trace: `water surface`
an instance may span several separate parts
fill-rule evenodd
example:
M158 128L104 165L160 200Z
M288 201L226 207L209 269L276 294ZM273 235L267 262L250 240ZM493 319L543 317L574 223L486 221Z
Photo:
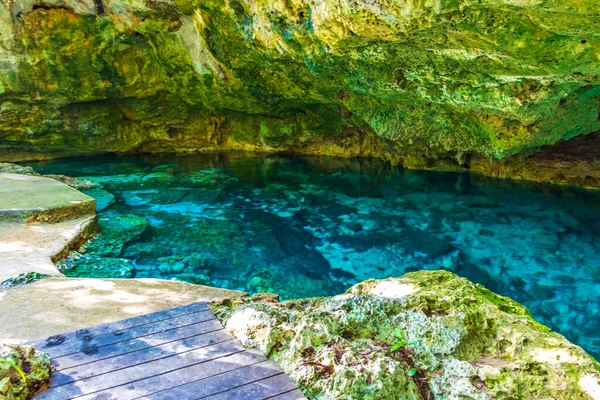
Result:
M422 269L447 269L525 304L539 321L553 328L594 355L600 356L600 195L585 191L486 178L467 174L409 171L376 161L312 157L255 156L246 154L214 154L190 156L107 157L51 161L32 165L41 173L58 173L99 182L103 189L90 191L103 209L111 193L116 200L98 215L108 224L121 214L145 217L150 223L139 239L127 243L117 254L93 256L63 266L76 265L73 275L94 275L99 258L107 263L97 274L110 277L112 266L128 276L183 280L250 292L267 291L279 293L283 299L339 294L353 284L369 278L384 278Z

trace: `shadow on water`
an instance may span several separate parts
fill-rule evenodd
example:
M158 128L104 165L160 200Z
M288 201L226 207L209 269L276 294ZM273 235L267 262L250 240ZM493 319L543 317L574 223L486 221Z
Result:
M447 269L525 304L537 319L568 337L595 355L600 355L600 239L600 194L578 189L494 179L476 175L405 170L376 160L227 153L180 156L105 157L59 160L33 164L41 173L60 173L91 180L102 186L89 192L103 209L98 216L105 221L104 237L115 251L109 255L90 251L63 264L66 274L74 276L160 277L254 292L269 291L291 298L339 294L356 282L371 278L384 278L422 269ZM111 225L128 214L145 218L149 223L142 236L110 231Z

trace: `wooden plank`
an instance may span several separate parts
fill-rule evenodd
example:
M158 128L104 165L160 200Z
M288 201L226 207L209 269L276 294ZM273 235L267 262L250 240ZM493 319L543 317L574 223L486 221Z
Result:
M51 386L58 386L84 379L92 378L92 377L150 362L174 355L183 355L183 353L229 341L233 339L227 331L220 330L206 334L202 334L189 338L164 344L117 356L105 359L92 363L77 366L60 371L52 373L52 377Z
M186 384L145 396L144 399L151 400L161 400L184 399L189 398L193 393L194 399L204 397L237 387L259 380L271 377L283 373L278 365L272 360L267 360L262 362L241 368L237 368L228 372L202 379L197 380Z
M53 347L65 343L72 341L79 341L86 340L87 337L110 333L146 324L155 323L160 321L206 310L210 307L205 303L201 302L174 308L150 314L143 315L111 323L54 336L41 340L30 343L40 349L47 352Z
M266 399L273 400L306 400L306 398L299 389L295 389L293 390L273 397L269 397Z
M237 341L232 339L231 341L197 349L178 355L174 355L120 370L95 376L64 385L52 387L38 396L39 399L61 399L74 398L122 385L126 385L143 379L153 377L193 365L205 363L237 353L243 352L245 348ZM121 399L118 395L116 398Z
M201 399L214 400L261 400L271 398L277 395L285 393L295 389L296 387L289 377L283 373L269 378L244 385L221 393L206 397L201 397Z
M305 400L304 396L274 362L269 360L260 352L247 350L225 330L204 302L191 305L62 335L64 340L42 348L53 357L54 370L50 389L38 395L35 399L119 400L147 399L152 400L180 399L257 400L264 399L287 400Z
M261 353L252 351L241 351L241 352L224 357L193 365L166 373L162 375L150 377L142 380L132 382L100 392L77 398L77 400L103 400L110 399L127 400L138 399L161 390L179 386L193 379L200 379L222 373L245 366L264 361L267 359ZM186 400L195 398L191 393L180 400Z
M150 335L155 333L211 320L216 319L210 310L206 310L191 314L187 314L174 318L163 320L153 324L146 324L134 327L128 330L122 330L90 337L87 339L79 341L72 341L49 349L45 348L39 349L48 353L53 358L57 358L78 352L91 353L96 353L100 347Z
M56 358L52 360L55 371L60 371L112 357L175 341L187 339L186 338L223 329L219 321L215 319L161 332L123 342L116 343L96 348L98 352L79 352Z

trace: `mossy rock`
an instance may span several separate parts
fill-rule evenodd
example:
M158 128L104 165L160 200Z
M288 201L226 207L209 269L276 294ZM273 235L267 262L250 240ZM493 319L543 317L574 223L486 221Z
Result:
M445 271L420 271L385 280L371 280L355 285L345 294L333 297L273 303L250 298L218 304L212 307L229 330L247 346L259 348L282 366L309 398L418 399L431 397L437 399L597 399L600 392L600 365L583 350L534 320L527 309L510 299L493 293L483 287ZM392 352L392 346L400 341L401 347Z
M10 400L27 400L33 397L37 393L47 388L50 381L51 366L49 356L45 353L41 352L30 346L12 346L0 345L0 398Z
M527 163L520 157L501 165L495 161L519 154L526 158L542 146L599 131L600 69L597 56L600 49L600 6L596 0L542 2L493 0L455 0L432 6L427 2L379 2L322 0L316 7L310 0L245 2L240 0L112 1L97 9L93 3L42 1L15 0L1 5L0 123L1 161L110 152L182 152L226 149L271 151L288 150L312 154L352 156L375 156L414 168L471 169L491 174L600 186L594 157L588 153L581 168L573 168L573 163L558 163L562 173L553 172L546 159Z

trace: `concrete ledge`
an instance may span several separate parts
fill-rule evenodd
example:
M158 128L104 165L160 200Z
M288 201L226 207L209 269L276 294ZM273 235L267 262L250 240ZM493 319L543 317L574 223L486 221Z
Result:
M62 276L54 263L67 255L68 251L77 248L91 237L97 230L97 225L95 215L52 224L38 223L16 223L0 222L0 282L27 272L37 272L53 276Z
M8 173L0 173L0 222L58 222L95 214L95 200L88 196L68 186L53 179L41 177Z
M65 332L72 331L171 308L196 302L215 302L227 297L238 297L246 294L241 292L179 282L154 279L90 279L48 278L31 284L8 289L0 290L0 343L19 343L40 339Z

